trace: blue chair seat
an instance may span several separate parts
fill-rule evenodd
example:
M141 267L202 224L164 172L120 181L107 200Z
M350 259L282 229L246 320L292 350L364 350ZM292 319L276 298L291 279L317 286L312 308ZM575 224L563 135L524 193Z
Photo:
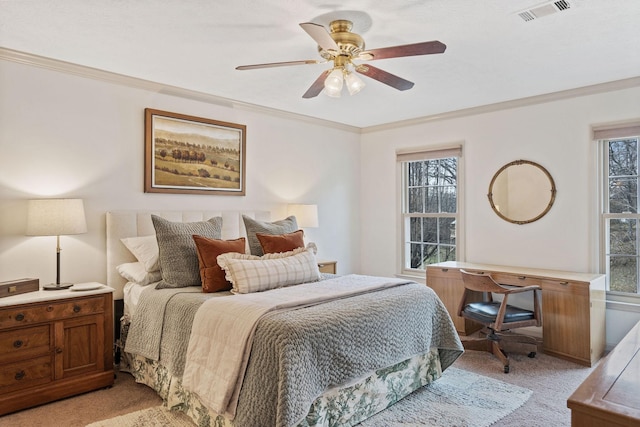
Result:
M475 302L467 305L463 311L469 318L485 324L495 322L500 306L500 302ZM529 310L523 309L509 305L507 306L503 324L512 322L528 320L534 319L534 312Z

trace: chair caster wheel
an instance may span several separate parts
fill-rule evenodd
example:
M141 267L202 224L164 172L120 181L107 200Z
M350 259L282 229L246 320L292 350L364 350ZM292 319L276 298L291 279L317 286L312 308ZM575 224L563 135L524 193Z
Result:
M529 358L535 358L536 354L536 352L530 352L528 355Z
M507 366L504 366L504 373L507 374L508 374L510 370L510 366L509 365L505 365Z

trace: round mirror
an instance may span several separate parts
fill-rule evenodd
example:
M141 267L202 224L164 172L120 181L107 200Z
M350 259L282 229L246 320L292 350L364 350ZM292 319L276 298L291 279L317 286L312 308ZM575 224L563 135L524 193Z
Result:
M524 224L533 222L544 216L550 209L555 199L556 191L555 183L547 170L539 164L525 160L517 160L503 166L493 177L490 184L488 196L491 206L498 216L511 223Z

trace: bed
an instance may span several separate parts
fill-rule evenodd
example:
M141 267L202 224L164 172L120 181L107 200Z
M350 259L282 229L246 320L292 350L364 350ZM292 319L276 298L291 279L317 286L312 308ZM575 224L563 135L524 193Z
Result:
M435 294L426 286L404 280L354 275L337 276L321 273L318 281L239 295L226 291L205 294L199 286L156 290L155 281L142 286L124 278L118 267L138 261L121 239L155 235L152 215L176 223L200 222L216 217L221 217L221 240L230 240L248 236L243 216L266 222L271 220L271 213L263 211L120 211L107 213L107 284L115 289L115 299L124 299L125 311L121 328L121 344L125 350L120 369L130 372L137 381L153 388L162 398L167 407L185 412L198 426L349 426L357 424L398 401L412 392L438 379L464 350L447 311ZM226 331L224 337L213 340L208 332L215 329ZM301 248L290 259L311 254L311 250ZM244 313L234 319L233 313ZM235 372L228 379L226 372ZM251 309L244 308L249 300ZM230 387L220 388L226 382Z

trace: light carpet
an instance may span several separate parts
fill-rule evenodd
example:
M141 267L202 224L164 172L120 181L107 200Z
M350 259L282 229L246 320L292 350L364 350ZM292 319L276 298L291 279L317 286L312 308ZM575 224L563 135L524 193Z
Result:
M525 403L532 394L531 390L456 368L449 368L444 372L442 377L432 384L413 393L394 405L358 425L362 427L383 427L396 426L413 427L417 426L446 427L452 426L463 427L487 427L515 410ZM157 427L172 426L181 427L193 427L193 423L183 414L169 411L162 407L154 407L110 419L90 424L86 427Z

